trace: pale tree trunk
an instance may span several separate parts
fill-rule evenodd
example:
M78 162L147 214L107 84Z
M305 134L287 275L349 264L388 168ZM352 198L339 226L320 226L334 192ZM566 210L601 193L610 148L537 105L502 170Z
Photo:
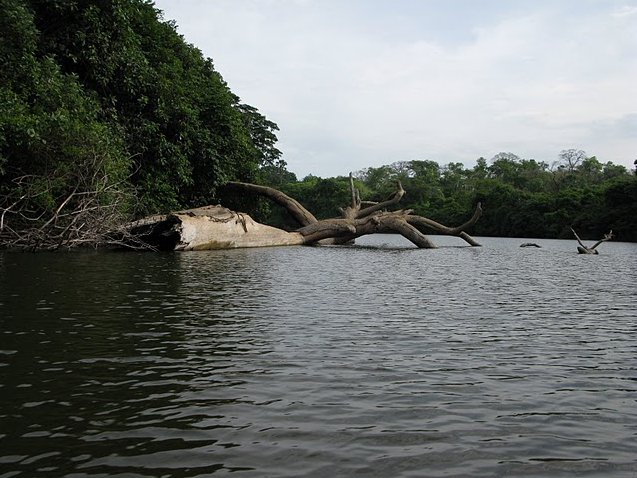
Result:
M287 210L300 226L296 231L290 232L258 223L246 214L231 211L220 206L211 206L172 213L167 215L149 217L128 225L125 230L126 235L134 237L154 248L164 250L195 250L288 245L347 244L361 236L377 233L399 233L420 248L436 248L435 244L424 234L425 229L440 233L460 237L472 246L480 246L466 231L478 220L482 212L481 205L477 205L472 217L459 227L449 227L427 218L414 215L412 210L389 210L397 205L406 192L398 181L396 190L387 200L377 203L363 202L350 174L351 201L349 205L341 209L341 218L319 220L299 202L280 191L266 186L240 182L230 182L228 186L250 193L267 197Z

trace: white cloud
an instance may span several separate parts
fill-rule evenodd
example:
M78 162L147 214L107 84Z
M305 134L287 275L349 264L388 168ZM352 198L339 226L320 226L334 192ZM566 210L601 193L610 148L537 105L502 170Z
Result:
M625 5L623 5L613 12L612 13L613 16L619 17L623 17L636 16L637 14L637 6Z
M441 162L460 161L469 164L479 156L489 157L504 149L524 157L552 161L561 149L577 147L602 159L630 166L637 155L637 135L621 127L621 119L637 113L637 36L637 5L632 2L589 11L568 1L527 3L538 7L479 16L466 25L458 37L458 25L432 23L431 17L454 18L423 5L445 6L447 2L411 2L407 0L383 3L288 1L157 1L167 18L176 18L181 32L211 58L234 92L280 125L280 145L290 169L302 177L307 174L331 176L399 160L426 158ZM382 18L363 5L382 5ZM418 32L420 17L430 28Z

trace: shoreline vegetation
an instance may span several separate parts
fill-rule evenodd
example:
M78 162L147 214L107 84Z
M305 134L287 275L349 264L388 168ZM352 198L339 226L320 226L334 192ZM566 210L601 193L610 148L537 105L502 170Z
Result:
M141 218L218 204L253 216L256 221L288 231L296 227L286 211L257 196L247 196L231 184L239 182L269 186L302 203L320 220L336 216L341 206L351 201L351 180L363 200L381 203L394 193L397 182L406 190L400 207L443 224L462 224L480 202L484 214L471 228L471 235L482 236L572 238L571 226L585 239L598 238L611 229L616 240L637 242L637 176L630 170L575 149L565 149L554 159L526 159L505 151L490 159L480 157L471 169L458 162L442 165L431 159L403 161L357 171L350 177L319 178L311 175L300 180L290 171L276 146L278 126L233 93L212 62L177 33L174 22L164 20L160 11L146 0L80 0L54 1L0 0L0 185L0 249L49 250L123 245L144 248L144 243L121 235L123 226Z

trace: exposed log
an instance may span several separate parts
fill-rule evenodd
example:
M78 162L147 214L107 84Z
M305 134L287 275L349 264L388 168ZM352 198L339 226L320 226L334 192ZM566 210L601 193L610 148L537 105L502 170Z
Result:
M228 183L233 187L269 198L286 209L301 227L292 233L257 223L248 215L231 211L220 206L213 206L177 212L162 216L154 216L129 225L126 232L154 248L165 250L193 250L282 245L345 244L361 236L381 232L399 233L420 248L436 248L435 244L424 234L423 229L431 229L440 233L458 236L474 246L480 245L464 231L477 221L482 211L479 203L472 217L459 227L449 227L427 218L413 215L413 210L387 211L399 203L405 193L401 183L397 181L397 189L389 198L382 202L366 204L361 201L359 192L354 186L353 178L350 173L350 204L341 210L342 217L323 220L318 220L296 200L277 190L266 186L237 182Z
M349 221L344 219L333 219L329 220L319 221L299 229L296 232L300 233L304 238L306 244L314 244L329 238L348 237L356 234L357 231L356 226Z
M171 214L154 216L134 222L127 227L128 233L156 249L181 251L244 248L269 246L300 245L306 243L304 238L301 234L294 232L287 232L280 229L255 222L249 215L235 212L221 206L209 206L200 208L176 212Z
M425 217L412 215L412 211L402 211L386 212L397 205L406 193L399 180L395 192L384 201L378 202L361 202L359 191L355 187L351 172L349 176L350 188L350 204L340 210L342 217L319 221L297 201L278 190L265 186L233 182L229 184L247 191L270 198L283 207L297 220L302 227L296 231L304 236L306 244L342 244L349 243L358 237L379 232L394 232L402 235L419 247L432 248L436 246L424 234L424 230L432 230L442 234L457 236L473 246L481 246L466 232L480 217L483 211L479 202L471 218L461 226L449 227Z
M297 230L301 234L305 237L306 244L314 244L326 239L334 239L330 244L337 244L348 243L361 236L382 232L386 233L391 232L401 234L417 246L421 248L432 248L436 247L427 237L407 222L406 217L412 211L395 211L393 212L384 212L358 219L328 219Z
M598 254L598 251L595 249L602 243L610 240L614 237L611 229L609 233L605 234L603 238L597 241L593 246L589 247L585 245L572 227L570 227L579 245L577 248L578 249L578 253L583 254Z

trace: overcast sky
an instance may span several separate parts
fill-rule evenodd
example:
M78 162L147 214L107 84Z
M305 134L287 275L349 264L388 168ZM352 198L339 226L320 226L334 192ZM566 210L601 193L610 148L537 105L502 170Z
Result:
M211 59L234 93L279 125L279 145L289 169L301 179L308 174L324 177L338 176L367 167L417 159L431 159L442 165L459 161L471 168L479 156L489 159L499 152L511 152L523 158L554 162L562 149L582 149L604 163L608 161L631 168L637 156L637 0L174 0L155 0L166 20L175 20L179 32Z

